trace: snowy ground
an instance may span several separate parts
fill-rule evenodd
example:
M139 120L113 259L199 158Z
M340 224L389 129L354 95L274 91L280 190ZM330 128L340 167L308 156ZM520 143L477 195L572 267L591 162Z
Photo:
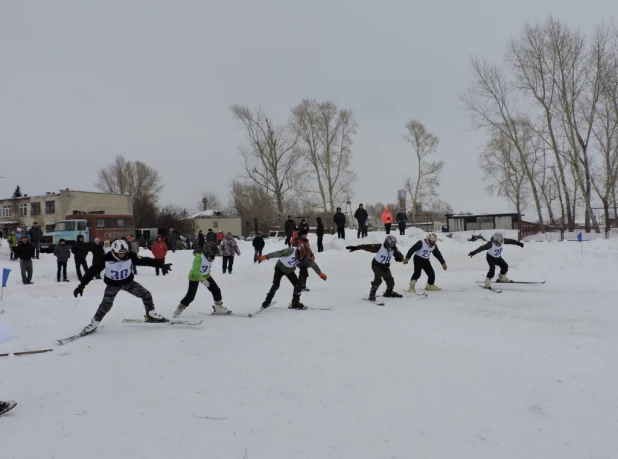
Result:
M327 250L316 259L329 277L325 283L312 273L302 301L311 306L337 305L332 311L268 310L256 318L206 316L213 301L204 288L182 318L203 318L200 327L180 327L120 324L122 319L142 317L141 302L122 293L98 333L61 347L54 340L74 334L90 321L103 293L102 281L93 281L79 300L71 295L76 286L74 268L70 266L71 283L56 285L52 255L35 262L34 286L21 286L17 264L0 258L0 267L14 268L0 308L0 324L4 340L0 352L53 348L53 353L0 359L0 398L19 401L15 410L0 418L0 458L7 459L213 458L217 459L500 458L618 458L618 313L616 309L618 240L587 242L582 256L578 243L527 243L524 249L510 246L504 251L514 280L548 280L544 286L504 286L502 295L482 290L475 284L487 272L483 253L470 260L466 254L481 244L466 242L466 234L439 242L450 270L438 272L438 286L455 291L430 293L430 298L387 299L387 307L378 307L360 299L369 292L371 254L362 252L348 253L343 242L326 238ZM275 261L253 265L250 243L243 242L233 275L213 274L223 290L225 305L239 313L256 311L269 288ZM185 293L191 253L179 251L168 258L174 264L172 276L156 278L152 269L141 267L137 279L153 292L158 311L169 316ZM406 289L413 266L393 265L398 290ZM284 278L276 306L287 306L292 289ZM400 247L407 249L417 239L412 234L401 238ZM385 234L374 232L363 242L378 242ZM282 248L280 242L267 245L267 251ZM356 234L349 234L347 243L357 243Z

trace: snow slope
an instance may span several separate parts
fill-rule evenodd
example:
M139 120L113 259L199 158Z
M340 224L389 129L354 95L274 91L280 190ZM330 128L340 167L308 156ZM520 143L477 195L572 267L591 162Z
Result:
M278 306L254 318L208 316L212 299L203 287L183 318L203 318L200 327L121 324L123 318L140 318L144 311L139 301L122 292L97 333L62 347L54 340L74 334L89 322L103 294L102 281L93 281L78 300L71 295L76 286L74 268L70 266L71 283L55 284L55 260L49 255L35 262L34 286L21 285L17 263L0 258L0 266L13 268L0 310L6 342L0 345L0 353L53 347L53 353L0 359L0 399L18 400L17 408L0 419L0 458L5 459L214 458L218 459L499 458L618 458L618 313L615 308L618 240L587 242L582 256L578 243L527 243L524 249L509 246L504 250L513 280L548 280L544 286L507 285L501 295L480 289L474 282L483 279L487 267L482 253L471 260L466 254L481 244L467 242L463 236L439 241L449 267L445 273L434 260L440 286L454 291L431 292L428 298L387 299L384 308L359 299L370 291L370 253L345 251L345 245L358 243L351 231L345 243L326 236L326 251L317 255L317 262L329 277L326 283L310 272L310 290L301 300L312 307L337 306L331 311L292 311L285 308L291 297L291 287L285 278L276 298ZM242 242L233 275L221 275L219 265L213 274L223 291L226 306L241 314L257 310L270 286L275 261L253 265L250 243ZM171 276L155 277L153 269L140 267L137 280L152 291L159 312L170 316L186 290L191 253L178 251L167 259L174 264ZM413 268L396 263L392 268L400 291L406 288ZM399 238L402 249L410 248L419 232ZM371 233L364 243L381 242L385 233ZM282 242L268 243L266 251L283 248Z

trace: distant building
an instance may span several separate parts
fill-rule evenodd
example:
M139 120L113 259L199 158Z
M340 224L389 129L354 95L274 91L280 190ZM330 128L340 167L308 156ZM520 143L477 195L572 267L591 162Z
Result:
M56 192L48 192L43 195L31 196L25 195L18 198L0 199L0 227L5 234L12 229L19 227L30 228L34 222L38 223L44 233L54 231L56 221L63 220L69 215L77 213L92 213L133 215L133 196L105 193L71 190L67 189Z
M448 232L471 231L487 230L500 229L515 230L519 229L519 223L520 221L518 213L505 213L501 214L470 215L446 214Z
M224 234L231 232L233 236L244 237L248 236L251 231L254 231L254 219L231 216L225 216L222 212L213 210L205 210L191 215L187 218L194 220L196 234L200 229L205 235L209 229L216 233L222 230Z

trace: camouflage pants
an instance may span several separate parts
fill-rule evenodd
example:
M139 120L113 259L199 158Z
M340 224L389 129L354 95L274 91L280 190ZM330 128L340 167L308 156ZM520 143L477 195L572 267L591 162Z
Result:
M109 285L106 287L103 299L96 312L94 318L96 321L100 322L111 309L113 305L116 295L122 290L142 300L146 310L147 311L155 310L151 293L140 284L132 280L130 283L119 286L113 286Z
M381 284L383 279L386 283L387 289L391 290L394 288L395 282L390 270L389 266L379 264L379 263L372 261L372 270L374 274L374 279L372 283L372 287L378 288Z

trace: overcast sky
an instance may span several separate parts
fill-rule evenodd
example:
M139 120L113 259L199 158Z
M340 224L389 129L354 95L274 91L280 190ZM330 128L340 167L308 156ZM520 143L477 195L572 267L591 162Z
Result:
M300 2L292 0L164 0L3 1L0 11L0 177L0 195L7 197L18 183L30 195L67 188L93 190L96 172L118 154L147 163L160 171L166 184L161 201L193 207L203 191L216 192L226 201L227 185L243 166L237 149L245 137L229 113L229 103L261 105L276 122L286 121L291 107L306 97L333 101L341 107L353 110L359 126L354 142L354 168L358 175L353 202L394 201L405 176L414 173L411 151L402 138L407 120L417 119L441 139L438 158L446 162L439 194L458 211L495 212L511 210L506 201L486 195L476 159L485 134L473 131L457 95L467 90L471 77L469 60L472 53L500 60L507 40L517 35L526 21L543 22L550 14L588 32L599 21L618 17L618 3L605 0L526 0L503 2L488 0L413 2L409 0L317 0Z

